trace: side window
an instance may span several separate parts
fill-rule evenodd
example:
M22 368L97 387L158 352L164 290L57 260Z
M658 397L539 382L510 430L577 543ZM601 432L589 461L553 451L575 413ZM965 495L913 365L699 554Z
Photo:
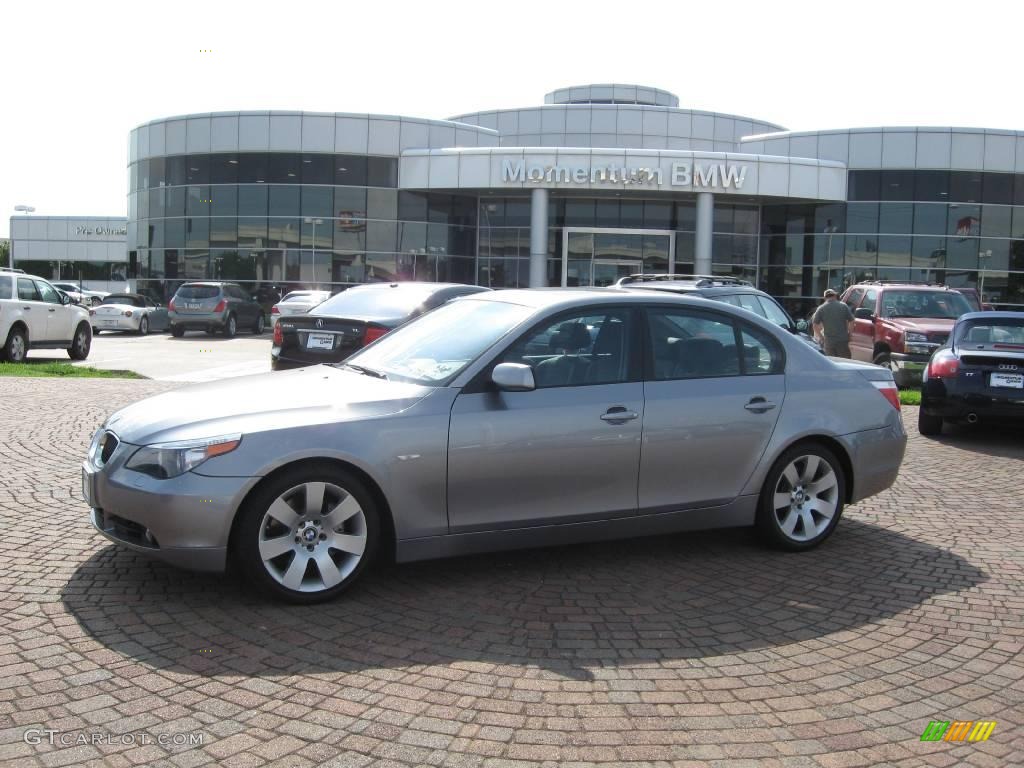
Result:
M737 296L740 306L762 317L765 317L764 311L760 304L756 296L747 294L741 294Z
M767 334L759 329L743 326L740 331L742 347L743 373L747 375L781 374L784 370L784 360L783 351L776 341Z
M737 307L741 306L738 296L734 295L720 295L713 298L724 303L727 303Z
M18 295L19 299L30 301L41 301L35 282L30 279L23 278L18 278Z
M764 315L769 321L786 329L790 329L792 325L790 318L780 306L771 299L763 296L758 297L764 311Z
M648 323L653 361L653 379L658 380L669 380L732 376L741 373L733 323L724 318L671 309L653 309L648 311Z
M878 294L875 289L869 289L866 293L864 300L860 308L865 308L870 310L872 314L877 314L877 304Z
M49 303L60 304L61 302L58 292L50 285L41 281L34 281L43 301Z
M844 301L851 309L855 309L859 304L864 292L863 289L853 289Z
M12 286L10 278L0 275L0 300L12 298Z
M616 309L600 312L591 309L583 313L564 316L530 331L508 349L500 362L512 362L530 365L533 370L537 388L576 386L625 382L629 379L630 326L628 309Z

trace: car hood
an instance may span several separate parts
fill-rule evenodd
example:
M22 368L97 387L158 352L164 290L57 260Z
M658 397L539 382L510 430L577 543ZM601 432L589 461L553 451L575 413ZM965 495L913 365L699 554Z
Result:
M122 440L132 444L147 444L177 440L200 439L239 433L243 434L304 425L382 417L403 411L433 392L436 388L383 380L348 370L320 365L295 370L253 375L188 386L142 400L116 412L104 424Z
M950 333L955 322L955 319L919 318L886 318L885 321L906 331L926 333Z

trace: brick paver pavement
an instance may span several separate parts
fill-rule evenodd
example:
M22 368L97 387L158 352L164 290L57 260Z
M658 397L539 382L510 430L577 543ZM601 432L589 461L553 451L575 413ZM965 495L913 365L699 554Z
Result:
M763 549L744 531L704 533L378 568L344 598L322 607L292 607L262 601L232 578L184 573L112 546L90 529L80 494L79 464L91 433L108 411L171 385L136 381L0 380L0 764L19 766L103 765L348 766L380 765L549 766L570 764L757 766L1000 766L1024 763L1024 535L1022 442L1015 434L965 434L929 441L916 435L914 408L904 414L913 437L897 487L849 510L831 542L816 551L795 556ZM931 720L997 720L991 740L979 744L923 743L918 738ZM182 734L202 737L202 746L171 743Z

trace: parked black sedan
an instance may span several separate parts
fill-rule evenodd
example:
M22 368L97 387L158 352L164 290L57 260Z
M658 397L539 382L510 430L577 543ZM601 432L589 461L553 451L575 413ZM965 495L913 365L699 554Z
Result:
M271 354L272 369L280 370L324 363L339 363L356 351L404 323L455 298L488 290L484 287L449 283L400 282L367 284L350 288L330 298L312 309L309 313L284 316L275 326Z
M1014 421L1024 422L1024 312L986 311L963 314L957 321L946 343L933 353L922 379L922 396L918 425L922 435L940 434L943 422L974 424L981 421L992 423Z

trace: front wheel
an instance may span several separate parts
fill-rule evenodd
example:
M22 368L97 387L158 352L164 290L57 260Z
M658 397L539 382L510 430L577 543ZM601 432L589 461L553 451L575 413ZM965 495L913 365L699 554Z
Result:
M242 510L232 541L234 554L243 571L264 591L290 602L307 604L331 599L349 587L359 576L371 560L376 549L380 530L378 512L371 496L359 480L345 471L329 465L313 464L288 471L260 488Z
M77 328L71 345L67 350L69 357L74 360L84 360L88 357L91 347L91 339L90 326L83 322Z
M845 497L845 476L841 465L832 451L818 444L804 444L795 446L783 454L774 464L767 477L760 497L756 520L756 525L763 538L773 545L793 551L807 550L819 545L832 533L840 518Z
M942 430L943 420L942 415L937 415L926 414L922 408L918 415L918 430L921 435L926 436L933 436L940 435Z

